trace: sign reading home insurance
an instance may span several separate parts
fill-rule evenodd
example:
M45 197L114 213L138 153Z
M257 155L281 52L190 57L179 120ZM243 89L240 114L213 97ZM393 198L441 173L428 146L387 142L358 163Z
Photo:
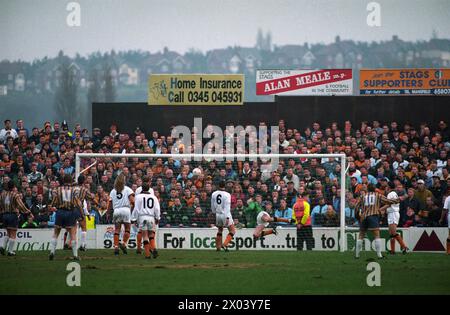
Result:
M450 95L450 69L370 69L360 71L360 94L367 95Z
M150 76L148 90L148 105L242 105L244 100L244 75L240 74L236 75L217 74L198 74L194 75L174 74L155 74Z
M329 69L327 70L258 70L256 74L256 94L259 95L352 95L353 91L353 86L352 69Z

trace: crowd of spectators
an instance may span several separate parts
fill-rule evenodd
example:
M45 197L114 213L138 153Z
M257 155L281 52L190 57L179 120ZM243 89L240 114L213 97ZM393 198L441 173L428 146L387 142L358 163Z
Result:
M215 221L210 209L210 197L219 181L225 180L232 197L232 214L237 227L255 227L257 213L263 209L276 216L289 218L298 192L308 192L313 226L339 226L340 190L340 164L334 159L293 158L280 160L277 170L270 173L261 172L261 161L188 161L180 159L146 158L82 159L82 169L97 162L84 173L86 177L85 185L90 190L93 200L90 204L90 211L97 225L111 223L112 215L108 199L116 176L123 172L126 176L128 185L134 190L142 184L142 176L151 177L152 187L162 206L162 215L160 226L199 227L213 226ZM346 199L345 220L347 225L356 226L355 205L358 197L370 183L376 185L378 192L385 193L389 182L393 182L404 197L400 205L401 218L399 226L439 226L444 197L448 194L450 159L450 132L446 122L441 121L436 125L421 124L417 127L407 123L401 126L395 122L383 123L378 121L364 122L355 127L349 120L342 127L335 122L328 126L323 126L317 121L303 131L285 124L285 120L280 120L278 124L280 132L279 153L345 153L347 157ZM33 212L34 218L21 217L21 226L25 228L47 227L54 225L54 215L48 211L48 205L61 181L64 174L75 175L75 154L80 152L121 153L170 153L175 145L177 152L189 152L193 148L183 146L168 135L160 135L156 130L146 135L139 127L131 134L123 133L113 124L108 131L93 127L93 135L78 124L71 131L65 122L45 122L42 128L33 127L30 131L22 120L17 120L14 127L10 120L4 120L4 127L0 132L0 187L9 180L13 181L21 194L24 202ZM202 173L196 177L191 171L196 167L202 168Z

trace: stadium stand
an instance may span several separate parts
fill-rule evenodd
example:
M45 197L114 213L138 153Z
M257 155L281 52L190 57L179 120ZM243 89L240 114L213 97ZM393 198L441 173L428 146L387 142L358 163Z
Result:
M262 178L258 163L242 163L229 161L224 163L209 162L203 164L204 171L200 177L193 178L192 171L198 161L182 166L178 161L158 159L152 163L147 160L128 159L125 163L121 160L101 161L89 169L86 180L94 199L91 205L91 211L97 225L111 223L112 214L108 206L108 196L116 176L122 172L126 174L127 184L134 190L141 184L143 175L151 176L153 188L162 205L162 218L159 226L187 226L206 227L214 225L214 219L210 209L210 195L219 181L224 178L232 194L232 211L236 226L251 227L254 222L254 210L267 209L282 216L290 212L298 190L308 190L314 226L339 226L339 199L338 164L334 161L322 161L315 159L299 160L282 164L268 179ZM357 225L354 212L355 201L361 191L370 183L375 184L379 192L384 192L390 181L403 185L406 198L401 203L401 226L438 226L443 204L443 198L450 184L450 132L446 122L442 121L436 126L407 124L400 126L395 122L364 122L354 127L349 120L341 127L336 122L324 127L317 121L304 130L297 130L280 119L280 153L333 153L346 152L348 165L346 223L350 225ZM18 186L24 202L34 213L34 221L25 217L20 217L20 226L27 228L48 227L53 225L52 216L47 207L64 174L75 175L75 152L122 153L169 153L175 141L169 136L156 133L144 134L138 127L133 134L120 133L120 126L112 125L108 131L93 127L93 134L77 125L71 132L67 123L45 122L42 129L35 127L30 132L25 126L15 129L10 121L6 119L4 128L0 132L0 192L5 183L11 180ZM254 201L246 202L256 194L262 194L263 203L255 206Z

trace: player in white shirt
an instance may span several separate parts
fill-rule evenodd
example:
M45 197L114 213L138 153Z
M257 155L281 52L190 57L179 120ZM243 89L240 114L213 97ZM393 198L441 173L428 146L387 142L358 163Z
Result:
M390 253L395 255L395 242L397 241L400 245L402 253L405 254L407 253L408 249L402 238L400 234L397 233L397 227L399 222L400 216L400 202L401 200L398 195L403 189L403 186L400 184L395 187L394 183L390 182L387 188L388 193L386 198L389 200L397 200L398 202L393 204L384 206L380 210L386 209L390 236L390 247L391 245Z
M137 188L135 192L135 196L136 196L142 193L143 189L143 187L141 186ZM153 195L154 195L154 190L151 188L149 188L148 192Z
M117 176L114 185L114 189L110 193L110 202L112 202L113 212L113 223L115 224L114 243L114 251L115 255L119 255L119 246L123 253L127 255L127 243L129 239L130 235L131 221L131 209L134 202L134 193L132 189L125 185L125 175L122 173ZM122 242L119 245L119 237L122 225L124 225L124 233Z
M149 192L149 182L144 182L142 186L142 190L140 194L135 197L135 204L131 219L133 222L137 222L139 228L142 232L144 242L145 256L146 259L151 259L150 252L155 259L158 256L155 239L156 228L160 219L160 205L158 200L155 195Z
M218 185L220 189L214 192L211 197L211 207L212 211L216 216L216 225L218 228L216 239L216 250L220 252L221 248L228 252L228 246L234 236L236 232L233 219L231 213L231 194L225 191L225 181L221 181ZM224 243L222 245L222 235L224 227L228 228L229 232Z
M442 212L440 222L441 226L443 224L445 216L447 216L447 222L449 230L449 232L447 240L446 249L447 255L450 255L450 187L448 187L447 190L447 195L444 201L443 211Z
M139 229L136 237L137 245L136 250L136 254L142 254L142 231L138 228ZM154 195L154 190L150 187L151 185L151 180L149 176L145 176L142 178L142 182L144 183L148 183L150 188L148 190L150 194ZM140 195L138 194L142 193L142 186L141 186L137 188L135 192L135 196Z
M275 217L271 217L271 216L268 212L264 211L260 211L257 216L257 220L256 218L257 223L253 234L253 237L255 241L261 237L272 234L277 235L276 226L275 226L271 228L267 228L271 222L278 222L293 223L296 221L293 219L288 219ZM258 195L255 197L259 198L262 196Z

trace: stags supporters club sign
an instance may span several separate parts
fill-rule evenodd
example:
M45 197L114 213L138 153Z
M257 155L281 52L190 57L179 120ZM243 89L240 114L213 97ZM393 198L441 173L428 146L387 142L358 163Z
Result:
M148 105L242 105L244 100L244 75L240 74L237 75L209 74L187 75L175 74L155 74L149 76L148 97Z
M328 70L258 70L256 74L256 94L259 95L352 95L353 91L352 69L330 69Z
M450 95L450 69L381 69L377 70L360 70L360 94L365 95Z

